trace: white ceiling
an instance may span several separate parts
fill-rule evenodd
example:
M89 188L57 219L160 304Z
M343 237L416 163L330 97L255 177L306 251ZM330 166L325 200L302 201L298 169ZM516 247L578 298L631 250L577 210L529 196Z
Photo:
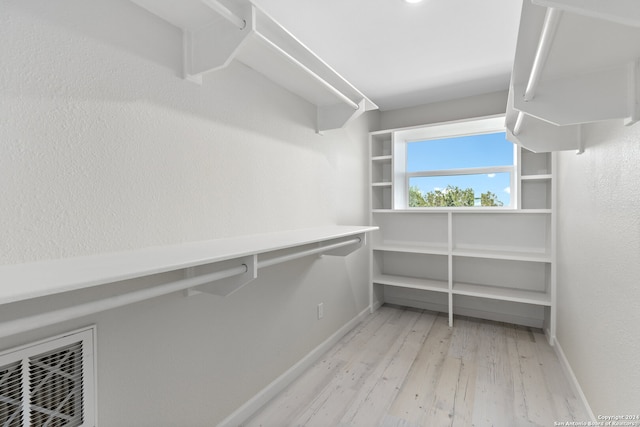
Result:
M374 102L384 111L507 89L513 62L521 5L521 0L426 0L418 4L409 4L401 0L252 0Z

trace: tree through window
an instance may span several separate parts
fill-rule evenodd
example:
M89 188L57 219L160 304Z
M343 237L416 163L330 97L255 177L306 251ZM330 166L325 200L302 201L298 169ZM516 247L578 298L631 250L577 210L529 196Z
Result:
M505 132L488 132L458 135L452 134L439 137L406 142L406 166L407 204L409 208L448 207L511 207L515 173L514 162L515 145L506 140Z

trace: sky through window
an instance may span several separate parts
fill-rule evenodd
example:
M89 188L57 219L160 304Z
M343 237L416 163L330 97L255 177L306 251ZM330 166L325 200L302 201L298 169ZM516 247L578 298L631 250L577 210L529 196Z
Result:
M505 132L493 133L413 142L407 143L407 172L438 171L445 171L455 169L496 167L497 166L514 166L514 144L506 140ZM472 187L479 204L480 194L491 190L505 206L510 205L511 197L511 178L508 172L493 173L426 176L414 176L409 179L409 187L416 187L424 194L438 190L443 191L450 185L464 189Z

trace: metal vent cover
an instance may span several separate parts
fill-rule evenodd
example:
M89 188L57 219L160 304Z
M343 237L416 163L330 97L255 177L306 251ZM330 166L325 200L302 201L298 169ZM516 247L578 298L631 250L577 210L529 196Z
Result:
M95 425L94 336L96 328L90 328L0 353L0 427L86 427Z

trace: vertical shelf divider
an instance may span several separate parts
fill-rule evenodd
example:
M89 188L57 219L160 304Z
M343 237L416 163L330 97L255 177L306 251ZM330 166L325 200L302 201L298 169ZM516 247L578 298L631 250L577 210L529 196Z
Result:
M448 279L448 307L449 327L453 327L453 217L452 219L453 213L448 211Z
M551 207L552 212L551 217L550 246L551 254L550 279L549 288L551 303L549 317L548 333L545 329L548 341L552 347L555 345L556 335L556 317L557 309L556 302L557 280L557 255L556 246L557 240L556 236L557 228L557 218L556 214L557 198L557 180L552 178L551 185ZM551 165L551 174L555 174L557 170L557 154L552 152L550 161Z

